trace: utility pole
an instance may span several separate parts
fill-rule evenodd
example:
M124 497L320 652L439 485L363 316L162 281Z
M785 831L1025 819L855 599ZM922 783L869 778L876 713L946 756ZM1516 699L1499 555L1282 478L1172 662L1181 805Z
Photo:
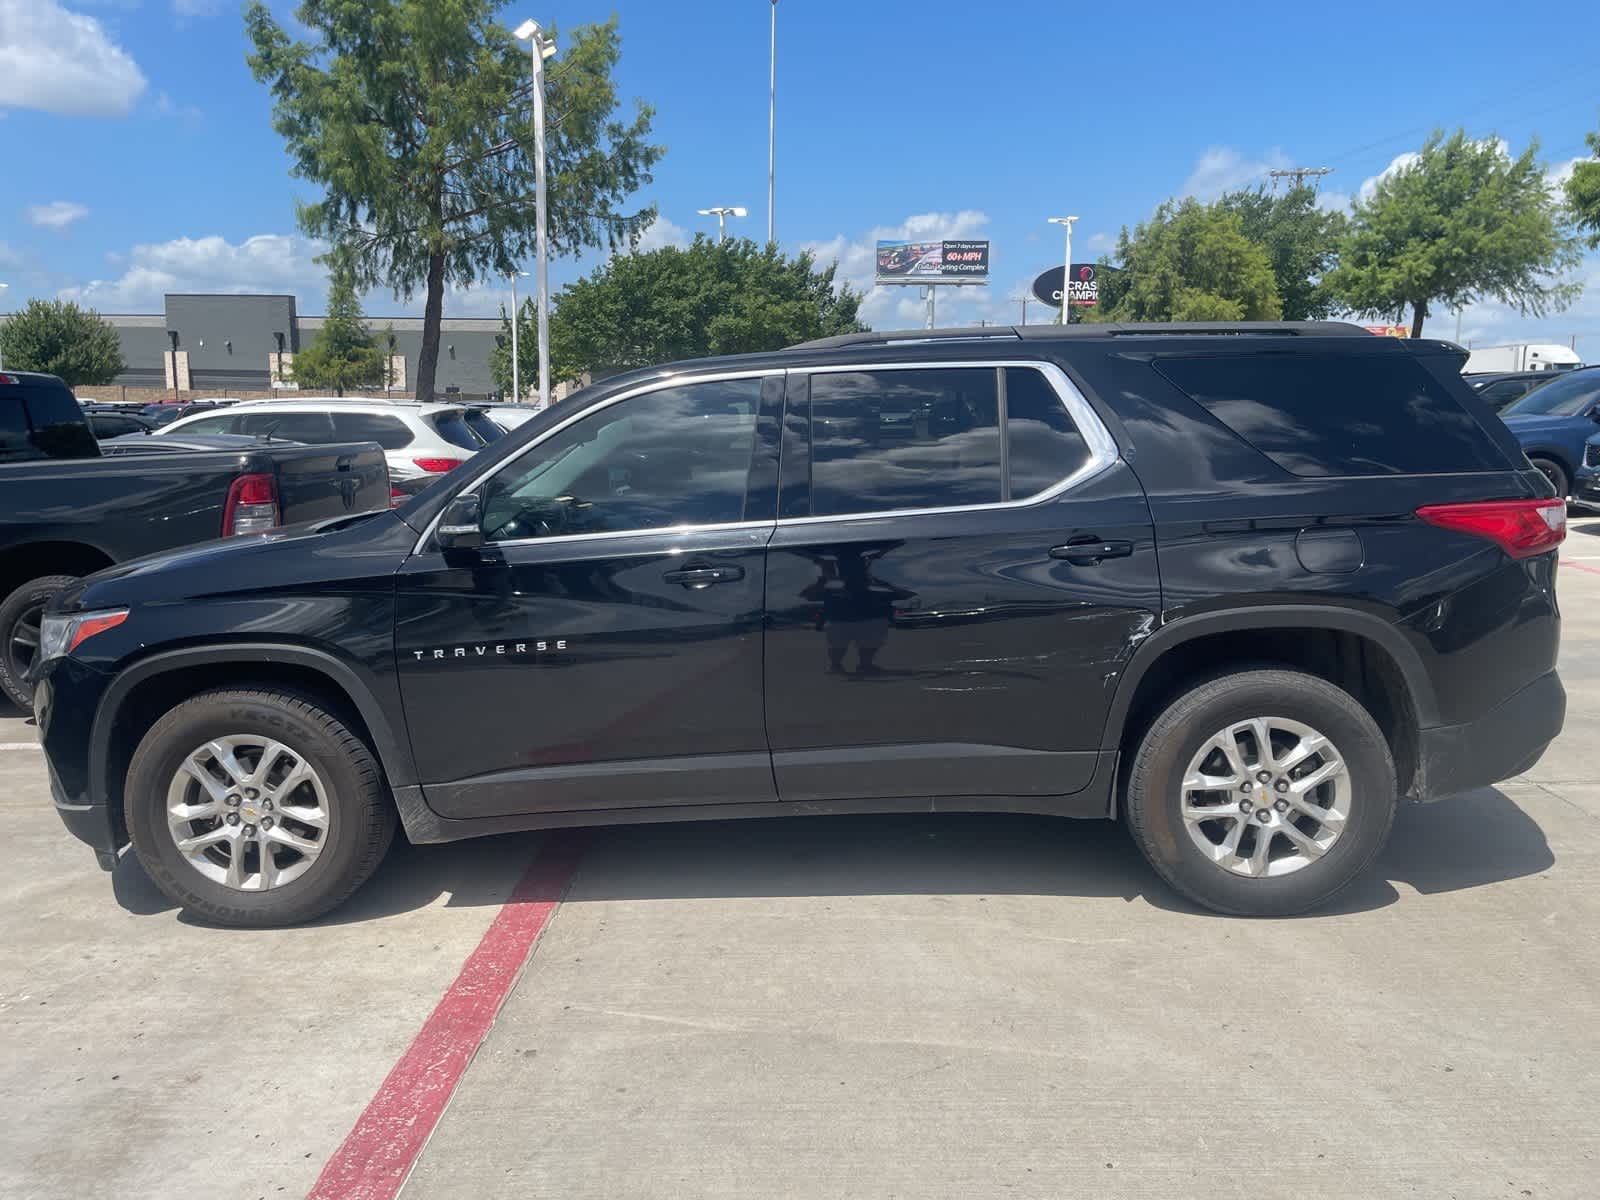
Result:
M769 156L767 241L770 246L775 241L774 222L775 139L775 68L776 46L776 9L778 0L771 0L771 23L769 69Z
M1026 294L1018 298L1021 305L1021 325L1027 326L1027 313L1029 298Z
M1332 173L1333 168L1325 167L1301 167L1269 170L1267 173L1275 182L1281 179L1292 179L1294 188L1304 186L1306 178L1315 178L1319 179Z

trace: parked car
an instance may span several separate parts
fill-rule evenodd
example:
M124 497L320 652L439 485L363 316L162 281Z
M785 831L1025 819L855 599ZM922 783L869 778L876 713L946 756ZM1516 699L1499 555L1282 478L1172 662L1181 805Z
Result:
M778 352L679 364L607 379L527 424L400 509L305 532L213 544L103 573L59 595L46 615L37 717L62 820L110 866L129 841L157 887L192 914L246 927L310 919L340 903L373 871L398 823L414 843L561 825L834 812L1018 811L1125 820L1160 876L1197 902L1228 913L1274 916L1316 906L1365 869L1386 841L1399 797L1433 800L1525 771L1562 727L1555 551L1565 532L1565 506L1459 374L1463 352L1449 342L1376 338L1349 324L1082 326L849 335ZM918 414L895 438L879 437L883 412Z
M285 438L307 444L373 440L385 449L394 499L402 500L422 490L441 475L456 468L488 444L486 438L474 431L464 405L304 396L295 400L244 401L221 412L187 417L164 428L158 435L232 433Z
M38 650L40 616L47 598L75 579L133 557L227 535L247 533L305 520L350 515L387 504L386 470L380 448L370 445L303 447L285 443L181 454L150 453L157 438L137 434L145 453L104 457L68 387L52 375L0 372L0 691L25 708L33 693L28 674Z
M1572 495L1572 482L1584 453L1584 445L1600 420L1600 366L1567 372L1540 385L1499 413L1534 465L1548 476L1560 496Z
M488 406L482 410L494 423L507 432L513 431L543 411L534 404L497 404Z
M1498 412L1525 395L1534 388L1550 381L1555 377L1549 370L1491 374L1469 375L1464 376L1467 383L1474 388L1491 409Z
M216 409L226 407L234 402L229 400L205 401L188 402L163 402L146 405L140 410L140 414L150 419L159 427L167 425L188 416L212 411Z
M98 409L85 409L83 415L92 433L97 439L102 440L128 435L148 435L157 427L155 422L139 414Z

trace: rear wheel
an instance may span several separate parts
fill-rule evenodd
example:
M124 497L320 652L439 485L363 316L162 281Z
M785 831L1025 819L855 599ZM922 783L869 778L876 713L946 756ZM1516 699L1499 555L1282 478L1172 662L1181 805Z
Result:
M1142 851L1163 878L1194 901L1223 913L1255 916L1286 916L1321 904L1366 869L1388 836L1397 802L1395 771L1387 742L1369 714L1352 696L1325 680L1287 669L1237 672L1199 685L1173 701L1154 722L1136 753L1125 801L1129 826Z
M221 925L249 928L309 921L342 903L372 873L393 835L394 815L371 751L337 716L304 698L282 692L221 690L199 695L168 712L146 734L131 760L125 790L125 815L135 851L157 887L186 910Z
M1570 495L1570 481L1566 471L1561 464L1551 459L1542 457L1530 457L1531 463L1547 477L1555 488L1558 496L1564 499Z
M46 604L52 596L75 581L77 577L68 575L52 575L28 581L10 593L0 604L0 690L20 707L31 710L33 687L24 677L36 658L39 647L40 621Z

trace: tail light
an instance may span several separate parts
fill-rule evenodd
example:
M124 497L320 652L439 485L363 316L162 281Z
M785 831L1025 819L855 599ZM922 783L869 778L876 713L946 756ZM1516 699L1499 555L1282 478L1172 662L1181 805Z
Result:
M231 484L225 505L222 526L222 536L230 536L265 531L281 525L282 517L276 482L270 473L250 473L238 476Z
M390 488L390 506L395 507L403 503L409 499L410 495L401 488L391 485Z
M416 466L425 472L434 473L445 473L465 463L465 459L446 457L425 457L412 459Z
M1547 498L1427 505L1416 510L1416 515L1429 524L1493 540L1513 559L1525 558L1552 550L1561 545L1566 533L1566 505L1563 499Z

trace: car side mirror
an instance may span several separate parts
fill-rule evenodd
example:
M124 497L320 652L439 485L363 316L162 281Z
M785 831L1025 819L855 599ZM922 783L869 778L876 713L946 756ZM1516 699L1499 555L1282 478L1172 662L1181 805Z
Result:
M441 514L436 530L436 539L441 551L477 550L483 543L481 496L474 492L466 492L452 498Z

